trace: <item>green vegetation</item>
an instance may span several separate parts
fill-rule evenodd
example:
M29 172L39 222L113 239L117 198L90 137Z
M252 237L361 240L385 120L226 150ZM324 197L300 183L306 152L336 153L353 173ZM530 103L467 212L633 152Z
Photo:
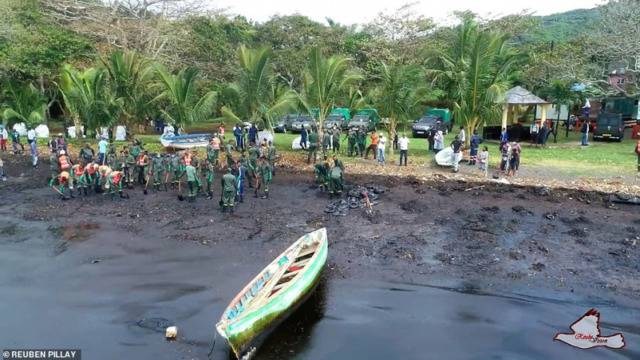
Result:
M486 20L467 12L456 14L451 25L440 26L408 5L359 26L344 26L329 19L323 24L299 15L274 17L263 23L254 23L240 16L229 16L221 12L210 14L185 5L185 1L153 2L106 2L91 0L46 0L0 1L0 10L5 16L0 28L0 113L4 125L22 121L33 127L43 122L64 126L84 125L90 134L103 126L126 125L131 133L144 132L149 120L158 118L194 129L210 129L210 124L223 120L229 122L252 121L272 130L274 120L287 113L316 113L320 129L332 109L340 107L355 111L366 108L377 108L391 137L430 107L447 108L454 112L454 123L467 127L467 132L501 120L500 107L497 102L508 88L519 84L557 105L564 104L578 111L584 97L621 91L607 84L607 74L613 69L622 69L632 74L639 72L638 49L640 3L634 0L612 0L597 9L575 11L538 18L525 13ZM565 148L567 159L604 165L595 154L601 150L607 158L622 161L622 153L603 145L575 151ZM581 95L571 90L574 83L586 84L586 89ZM637 84L630 84L623 89L630 95L638 93ZM553 148L533 152L555 154ZM547 160L531 156L541 164Z

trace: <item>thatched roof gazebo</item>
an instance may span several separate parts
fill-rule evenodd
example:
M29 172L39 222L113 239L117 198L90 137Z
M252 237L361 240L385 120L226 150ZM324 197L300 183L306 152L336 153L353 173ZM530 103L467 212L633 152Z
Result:
M542 107L541 118L543 124L546 120L547 110L551 104L548 102L535 95L529 91L519 86L516 86L506 92L503 99L500 103L503 104L502 128L506 128L510 111L514 110L516 106L528 106L533 105Z

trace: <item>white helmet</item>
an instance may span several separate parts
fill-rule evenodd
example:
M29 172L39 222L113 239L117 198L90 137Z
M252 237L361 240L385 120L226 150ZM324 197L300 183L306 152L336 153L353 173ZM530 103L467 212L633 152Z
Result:
M65 150L60 150L60 155L66 155L66 154Z

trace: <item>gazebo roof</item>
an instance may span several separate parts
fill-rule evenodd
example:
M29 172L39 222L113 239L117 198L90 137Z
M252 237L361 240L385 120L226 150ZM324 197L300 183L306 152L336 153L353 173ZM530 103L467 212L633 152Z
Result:
M506 92L504 97L501 103L505 103L511 105L524 105L545 104L549 104L548 102L535 95L529 91L519 86L516 86Z

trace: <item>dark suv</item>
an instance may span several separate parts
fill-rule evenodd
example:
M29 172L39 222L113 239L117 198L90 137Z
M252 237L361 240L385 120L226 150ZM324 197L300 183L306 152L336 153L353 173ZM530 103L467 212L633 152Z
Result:
M292 121L291 128L291 132L301 132L303 126L308 130L316 126L315 120L310 116L308 115L299 115Z
M412 126L412 131L413 137L427 137L429 132L431 129L442 130L443 127L439 117L433 116L425 116L417 120L416 120Z

